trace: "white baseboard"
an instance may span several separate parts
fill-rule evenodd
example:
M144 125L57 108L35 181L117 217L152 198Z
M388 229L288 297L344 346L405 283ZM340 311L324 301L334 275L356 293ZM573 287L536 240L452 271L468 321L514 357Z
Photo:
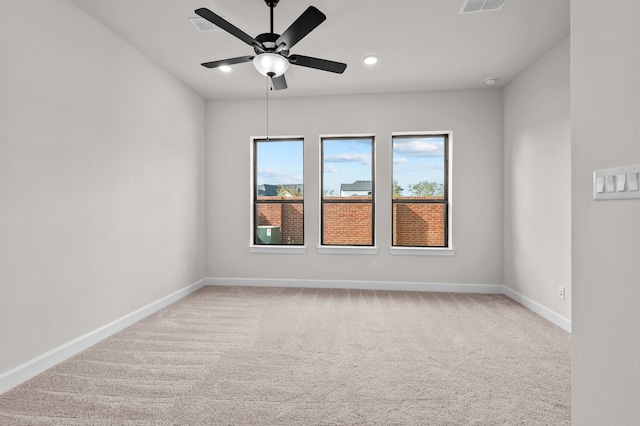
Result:
M544 318L561 328L570 333L572 326L571 320L555 312L527 297L506 286L503 286L503 294Z
M205 285L216 286L241 286L264 287L286 287L309 288L353 289L364 290L385 290L437 292L472 293L495 294L503 294L503 285L480 284L440 283L414 282L372 281L340 280L321 280L299 279L274 279L252 278L217 278L207 278Z
M114 321L49 351L0 375L0 394L5 392L93 345L104 339L192 293L205 285L206 280L203 279L160 299Z
M472 293L493 294L503 294L549 321L567 331L571 333L571 321L527 297L503 285L480 284L442 283L372 281L331 280L285 279L239 278L211 277L206 279L206 285L215 286L244 286L277 287L324 288L346 289L415 291L436 292Z

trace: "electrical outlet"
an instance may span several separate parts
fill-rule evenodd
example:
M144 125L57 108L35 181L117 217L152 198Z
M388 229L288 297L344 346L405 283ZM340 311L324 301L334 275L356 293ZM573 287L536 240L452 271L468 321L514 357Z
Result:
M182 276L186 276L187 274L187 266L185 265L183 265L181 269L181 272Z
M562 299L563 301L565 298L565 287L561 286L559 286L558 289L558 298Z
M372 263L372 269L376 269L378 268L378 264L377 260L373 260Z

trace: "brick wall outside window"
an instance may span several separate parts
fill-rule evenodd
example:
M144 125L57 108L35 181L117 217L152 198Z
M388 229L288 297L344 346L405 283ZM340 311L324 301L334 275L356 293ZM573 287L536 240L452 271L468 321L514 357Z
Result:
M393 246L429 246L434 247L443 246L445 241L445 209L443 204L423 203L395 203L393 207ZM372 205L365 203L324 203L324 229L325 233L324 244L331 245L371 245L371 223ZM296 203L259 204L258 217L258 226L279 226L281 230L281 244L303 244L303 205ZM263 199L282 199L278 197L259 197ZM441 197L423 197L421 198L442 199ZM301 198L289 197L288 200ZM413 200L417 197L406 197Z
M393 205L393 246L399 246L436 247L445 245L445 209L443 204L419 203L397 203Z
M303 231L303 203L270 203L268 204L259 204L258 209L258 226L280 226L281 244L303 244L304 240ZM284 199L289 200L302 200L302 197L259 197L260 201L265 199L274 200Z
M368 203L323 203L323 214L324 224L323 228L325 245L373 245L372 232L372 204ZM329 199L333 197L325 197L325 199Z

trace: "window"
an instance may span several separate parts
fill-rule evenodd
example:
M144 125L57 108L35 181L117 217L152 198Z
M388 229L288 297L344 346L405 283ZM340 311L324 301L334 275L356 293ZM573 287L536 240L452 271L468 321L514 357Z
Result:
M350 246L374 246L374 201L375 193L374 170L374 139L371 135L367 137L327 137L321 139L321 174L322 178L321 213L321 245Z
M449 237L448 172L449 168L448 155L450 134L394 135L392 138L393 154L392 217L392 245L396 247L449 247Z
M303 176L303 139L283 139L273 140L255 139L254 144L254 189L253 194L254 218L253 245L304 245L303 195L304 191Z

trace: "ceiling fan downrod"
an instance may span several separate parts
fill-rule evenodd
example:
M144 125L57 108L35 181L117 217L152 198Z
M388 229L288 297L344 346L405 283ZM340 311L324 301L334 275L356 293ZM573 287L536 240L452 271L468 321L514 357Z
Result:
M265 2L270 9L270 32L274 34L274 9L277 5L279 1L280 0L265 0Z

